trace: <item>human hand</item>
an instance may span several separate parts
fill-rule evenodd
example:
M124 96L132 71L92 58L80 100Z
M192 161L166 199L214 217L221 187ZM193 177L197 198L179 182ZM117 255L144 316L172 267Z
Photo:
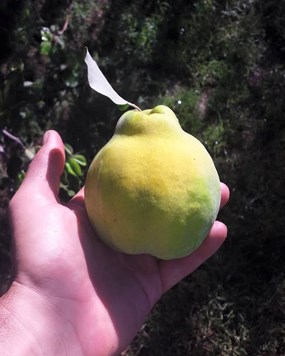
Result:
M60 177L64 167L64 147L60 137L55 131L48 131L44 138L44 144L31 163L23 183L10 203L11 226L13 235L15 278L10 289L1 301L6 316L15 330L15 337L21 333L27 336L25 349L29 349L30 354L67 355L110 355L117 354L129 344L141 327L152 307L165 292L197 268L218 250L226 238L227 228L223 223L216 221L208 236L198 250L187 257L175 260L163 261L148 255L131 256L111 250L96 237L89 223L84 204L84 189L80 190L77 195L66 204L60 202L58 196ZM229 189L222 183L221 207L225 205L229 198ZM21 332L16 331L20 326Z

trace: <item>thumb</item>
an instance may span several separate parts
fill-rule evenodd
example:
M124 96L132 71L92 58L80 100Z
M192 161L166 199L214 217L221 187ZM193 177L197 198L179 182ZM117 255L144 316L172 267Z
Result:
M24 180L19 190L19 194L24 191L27 199L31 200L35 196L41 195L43 199L57 199L57 195L59 190L60 178L64 168L65 156L64 145L59 135L56 131L50 130L45 133L43 140L43 145L30 164Z

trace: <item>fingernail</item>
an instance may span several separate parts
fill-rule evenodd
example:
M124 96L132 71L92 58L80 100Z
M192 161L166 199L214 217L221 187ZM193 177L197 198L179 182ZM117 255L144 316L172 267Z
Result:
M44 145L48 143L49 138L50 134L48 130L47 132L45 132L43 139L43 143Z

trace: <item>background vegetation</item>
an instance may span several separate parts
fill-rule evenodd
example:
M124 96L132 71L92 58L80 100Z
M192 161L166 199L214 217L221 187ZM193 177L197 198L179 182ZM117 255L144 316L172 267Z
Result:
M22 179L28 162L40 143L44 131L50 128L58 130L69 147L67 152L69 160L62 183L61 196L66 200L84 181L84 156L89 162L98 149L111 137L116 122L121 113L108 99L92 92L88 86L84 61L84 46L88 44L89 49L112 84L122 96L146 109L162 102L173 108L185 128L205 144L215 160L221 179L229 185L232 194L230 203L219 216L229 227L229 237L219 253L198 270L166 294L156 306L139 334L123 355L225 355L285 355L285 271L284 262L285 240L285 195L284 191L285 161L285 1L229 0L178 0L156 1L100 0L96 1L56 0L2 0L0 4L0 185L0 253L1 293L7 289L10 279L10 233L6 214L8 202ZM80 165L80 172L74 164L74 157Z

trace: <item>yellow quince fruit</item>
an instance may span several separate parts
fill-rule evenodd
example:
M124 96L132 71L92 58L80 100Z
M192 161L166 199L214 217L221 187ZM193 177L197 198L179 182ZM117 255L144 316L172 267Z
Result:
M91 223L100 238L108 245L115 249L128 254L149 254L161 259L171 259L183 257L189 254L199 247L209 232L218 214L221 194L219 177L212 159L202 143L182 129L173 111L166 106L160 105L153 109L141 111L131 110L124 113L117 123L114 135L108 143L98 152L89 168L86 180L85 191L85 200L87 212Z

